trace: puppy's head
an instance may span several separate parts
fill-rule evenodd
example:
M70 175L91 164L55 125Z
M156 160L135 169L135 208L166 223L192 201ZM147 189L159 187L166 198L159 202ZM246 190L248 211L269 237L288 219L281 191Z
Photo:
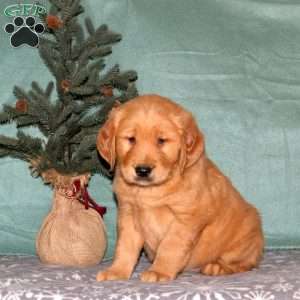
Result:
M116 164L121 174L126 183L143 186L148 186L159 185L173 178L174 174L181 174L188 168L197 162L204 151L204 141L203 136L197 127L196 123L191 114L175 103L165 98L154 95L147 95L138 97L112 110L107 121L100 130L97 139L97 147L102 157L109 163L112 171Z

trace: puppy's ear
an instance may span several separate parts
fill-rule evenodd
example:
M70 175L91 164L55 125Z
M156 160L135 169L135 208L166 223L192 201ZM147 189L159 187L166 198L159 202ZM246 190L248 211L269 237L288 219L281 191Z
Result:
M101 156L109 163L111 172L114 169L116 157L115 142L115 137L118 124L117 119L118 108L113 108L109 115L108 119L100 129L98 133L97 140L97 148Z
M180 167L181 171L191 166L198 161L204 152L204 136L198 128L194 118L190 115L187 120L185 126L183 130L182 139L182 146L180 160Z

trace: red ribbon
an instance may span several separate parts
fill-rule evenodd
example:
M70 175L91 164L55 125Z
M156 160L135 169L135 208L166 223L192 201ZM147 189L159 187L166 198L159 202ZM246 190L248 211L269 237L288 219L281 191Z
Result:
M96 210L101 216L103 219L103 216L106 212L106 207L103 207L97 204L90 196L88 192L87 187L86 185L82 186L80 180L78 179L73 182L74 190L74 195L77 195L79 192L79 196L78 201L85 205L85 209L92 208Z

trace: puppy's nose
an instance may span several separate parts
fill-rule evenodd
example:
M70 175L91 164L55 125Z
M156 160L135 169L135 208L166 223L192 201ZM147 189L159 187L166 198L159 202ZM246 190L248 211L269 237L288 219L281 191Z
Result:
M151 166L147 165L139 165L135 167L135 171L138 177L147 178L150 174L153 168Z

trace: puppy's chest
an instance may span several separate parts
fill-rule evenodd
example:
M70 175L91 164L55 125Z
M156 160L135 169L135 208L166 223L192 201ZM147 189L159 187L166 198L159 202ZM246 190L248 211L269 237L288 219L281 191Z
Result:
M135 225L138 231L141 232L147 246L154 250L157 248L160 242L166 234L168 230L170 225L174 219L174 216L169 208L165 206L155 208L151 207L140 207L136 206L134 211L134 215Z

